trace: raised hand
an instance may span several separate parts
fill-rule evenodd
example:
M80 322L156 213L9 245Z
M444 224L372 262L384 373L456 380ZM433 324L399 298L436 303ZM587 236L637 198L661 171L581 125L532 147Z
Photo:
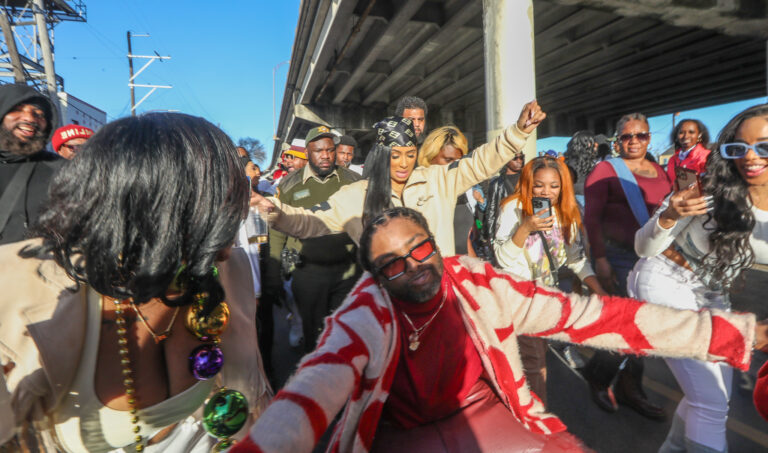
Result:
M536 100L534 100L526 104L525 104L518 120L517 125L520 130L526 133L532 133L538 126L547 116L545 112L541 108Z

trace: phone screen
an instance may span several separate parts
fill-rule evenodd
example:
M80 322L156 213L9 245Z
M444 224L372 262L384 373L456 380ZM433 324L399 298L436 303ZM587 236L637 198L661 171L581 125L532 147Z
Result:
M696 171L691 169L680 167L675 167L676 179L676 185L677 191L684 190L693 184L695 185L695 188L693 196L696 197L700 196L700 191L699 180L698 175Z
M544 209L548 210L539 215L540 218L547 218L552 216L551 204L549 199L544 197L532 197L532 204L534 216L535 214Z

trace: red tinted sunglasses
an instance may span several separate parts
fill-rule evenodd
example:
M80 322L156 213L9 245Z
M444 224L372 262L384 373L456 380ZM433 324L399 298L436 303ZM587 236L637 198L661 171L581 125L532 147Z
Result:
M375 271L390 281L399 277L405 273L407 266L406 261L409 257L421 263L433 256L436 252L436 247L433 238L429 237L423 241L413 246L407 254L395 258L378 267Z

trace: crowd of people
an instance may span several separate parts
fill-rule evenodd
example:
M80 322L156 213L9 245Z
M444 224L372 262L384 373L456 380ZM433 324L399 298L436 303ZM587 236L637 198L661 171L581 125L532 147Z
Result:
M645 115L631 112L618 120L613 138L579 130L561 155L524 156L525 143L547 115L535 100L523 106L518 121L472 151L461 129L448 123L428 131L428 107L419 97L405 96L393 113L372 126L375 138L366 154L355 139L320 124L284 148L276 166L264 171L219 128L203 119L177 113L152 113L116 120L95 131L76 124L59 127L57 110L46 96L25 85L3 85L0 94L0 348L0 451L62 451L243 452L378 451L480 452L497 451L591 452L547 407L546 362L550 342L579 344L592 355L581 369L596 406L611 413L622 403L651 419L673 418L660 452L725 452L729 397L734 370L748 370L754 350L768 351L768 325L751 314L730 311L729 292L753 263L768 264L768 105L758 105L733 116L713 144L702 121L681 120L670 137L677 149L665 169L650 158L650 129ZM643 359L647 354L664 358L684 394L674 414L667 414L647 396L642 386ZM768 416L768 373L762 373L754 393L757 409Z

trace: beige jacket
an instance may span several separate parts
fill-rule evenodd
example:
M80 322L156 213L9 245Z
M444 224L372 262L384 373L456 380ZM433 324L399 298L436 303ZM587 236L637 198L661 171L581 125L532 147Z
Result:
M40 430L48 428L48 416L54 412L73 382L78 368L86 331L87 308L85 304L85 286L76 291L74 283L53 260L23 259L17 254L24 246L40 244L38 239L0 246L0 320L0 364L13 366L4 376L0 371L0 446L12 437L17 424L31 422ZM229 327L222 336L222 347L225 357L225 365L220 374L221 384L240 391L248 398L253 420L257 417L271 396L271 390L264 374L259 352L255 325L256 309L248 257L242 249L234 248L228 261L217 263L231 313Z
M406 206L421 212L425 217L443 256L455 255L453 223L454 212L457 198L476 184L493 176L517 153L521 151L529 134L523 132L514 124L489 143L481 146L461 159L449 165L435 165L415 168L402 192L402 197L392 194L393 206ZM344 231L358 244L362 231L362 215L368 180L362 180L342 187L326 201L308 210L283 204L275 198L268 198L278 209L275 215L271 216L272 227L291 236L305 238Z

